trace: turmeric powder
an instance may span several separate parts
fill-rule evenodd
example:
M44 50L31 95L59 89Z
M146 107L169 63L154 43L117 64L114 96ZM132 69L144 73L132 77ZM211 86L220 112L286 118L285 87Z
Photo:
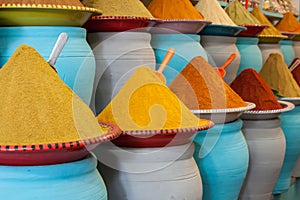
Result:
M260 22L262 24L268 25L268 27L264 28L262 32L258 35L261 36L279 36L283 38L287 38L287 36L282 35L273 25L262 12L260 8L259 7L255 7L252 12L251 12L253 16L257 18Z
M177 98L175 94L171 92L161 79L148 67L139 67L127 81L119 91L118 93L101 113L97 116L98 120L109 122L116 124L123 130L156 130L167 129L188 128L200 126L205 126L211 124L211 122L207 120L202 120L197 117Z
M215 109L236 108L243 107L247 106L247 103L243 101L243 99L228 86L220 76L206 60L203 57L199 56L192 59L185 67L175 78L170 84L169 87L188 108L192 110Z
M287 12L289 13L285 13L283 18L280 21L275 27L280 31L287 32L300 32L300 23L297 19L292 12Z
M204 18L202 14L198 11L194 7L190 1L191 0L152 0L148 6L148 9L154 17L166 20L171 19L175 20L176 19L186 19L199 20L203 20Z
M26 45L20 45L0 71L0 99L1 103L0 112L0 145L19 145L42 144L66 142L96 137L106 133L99 125L93 113L87 105L60 79L58 75L37 51L31 47Z

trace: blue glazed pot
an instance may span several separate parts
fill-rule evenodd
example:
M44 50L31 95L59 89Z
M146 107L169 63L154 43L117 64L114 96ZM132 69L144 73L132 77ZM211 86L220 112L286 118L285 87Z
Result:
M157 65L157 69L163 60L169 48L175 48L175 53L162 74L165 76L168 86L173 80L185 67L194 57L198 56L202 56L207 61L207 56L205 51L200 44L200 36L196 34L152 34L151 45L154 50Z
M292 175L293 169L295 166L298 158L300 154L300 130L300 106L295 106L295 109L285 113L280 114L281 123L281 127L284 133L286 140L286 151L284 160L282 168L279 177L273 190L273 194L279 194L284 192L288 190L290 186L291 177Z
M238 37L237 40L236 45L240 53L241 58L239 68L237 74L237 75L242 71L245 69L250 68L251 68L259 72L262 67L263 63L263 61L261 51L259 47L258 46L259 39L255 37Z
M249 158L249 154L247 144L241 130L242 126L242 121L239 119L233 122L222 124L218 124L209 130L198 133L194 139L195 148L194 157L198 166L202 178L203 188L203 200L233 200L238 198L240 191L247 173Z
M291 40L280 40L279 45L280 43L280 48L284 58L284 60L287 66L289 66L291 64L295 57L295 54L293 46L293 41Z
M91 49L86 40L86 30L82 28L78 27L48 26L26 26L22 27L1 27L0 32L0 68L4 65L19 45L24 44L34 47L47 61L58 36L61 32L65 32L68 34L69 38L58 59L55 65L59 76L76 94L82 98L85 103L89 104L91 99L96 67L94 56Z
M0 166L0 191L1 199L26 199L37 200L41 199L46 200L64 200L68 199L81 200L107 200L107 192L102 178L96 169L97 161L94 155L91 154L83 160L67 163L54 165L32 166Z

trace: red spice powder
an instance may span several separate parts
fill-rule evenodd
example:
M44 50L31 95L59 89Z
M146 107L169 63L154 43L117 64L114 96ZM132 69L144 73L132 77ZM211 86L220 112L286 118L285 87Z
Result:
M252 110L271 110L280 109L282 108L281 104L279 104L276 97L273 93L271 89L260 75L254 70L250 68L243 70L235 79L230 85L233 90L237 93L246 101L251 102L256 104L256 107Z

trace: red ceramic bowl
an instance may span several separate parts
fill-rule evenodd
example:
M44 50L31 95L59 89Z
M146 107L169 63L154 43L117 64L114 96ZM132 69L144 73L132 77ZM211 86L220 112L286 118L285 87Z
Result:
M82 26L87 29L88 32L120 32L132 30L140 30L143 28L151 27L153 26L160 21L159 19L142 17L122 16L93 16Z
M100 125L108 128L108 132L105 134L98 137L82 140L66 142L61 143L45 144L21 145L0 145L0 164L3 165L24 166L45 165L64 163L79 160L83 158L93 149L101 143L117 138L121 133L120 129L116 126L111 124L99 122Z
M256 24L254 25L241 25L239 26L243 26L247 28L247 29L240 32L237 36L240 37L254 37L261 33L264 29L265 28L269 26L267 25Z
M122 147L139 148L150 148L170 146L185 144L190 142L192 137L199 131L209 129L215 124L209 120L206 125L197 127L189 128L174 129L164 130L142 130L124 131L121 136L116 139L112 141L115 145Z

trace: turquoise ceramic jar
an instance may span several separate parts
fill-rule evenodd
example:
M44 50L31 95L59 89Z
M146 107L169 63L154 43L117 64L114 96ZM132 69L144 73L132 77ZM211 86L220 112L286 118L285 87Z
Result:
M152 34L151 44L154 50L156 59L157 67L161 64L169 48L175 48L175 53L173 57L168 64L163 73L166 79L168 86L173 80L181 71L194 57L198 56L202 56L207 61L207 54L203 48L200 44L200 35L194 34Z
M217 124L211 129L198 133L194 139L195 148L194 157L199 168L203 184L203 200L229 200L238 199L239 194L247 172L249 156L247 144L241 130L242 126L242 120L239 119L229 123L221 124Z
M58 37L61 32L65 32L68 34L69 38L58 59L55 65L59 76L69 87L73 89L75 93L81 97L85 103L89 104L91 99L95 73L95 60L91 49L86 40L86 30L82 28L76 27L50 26L23 26L18 27L1 27L0 32L0 67L2 67L10 57L19 45L24 44L31 46L34 48L47 60Z
M299 132L300 128L300 106L298 105L293 110L289 112L283 113L280 115L281 123L281 127L284 133L286 140L286 151L284 160L282 168L279 177L273 190L273 194L279 194L284 192L288 190L290 186L291 178L293 170L296 164L298 158L300 154L300 136Z
M97 162L96 157L91 154L83 159L78 161L54 165L32 166L0 166L0 191L1 199L23 199L64 200L68 199L93 200L107 200L107 195L106 188L102 179L96 168Z
M293 46L293 41L291 40L280 40L279 45L280 43L280 48L284 58L285 63L288 67L291 64L295 57L295 54Z
M259 72L262 67L263 63L263 61L261 51L259 47L258 46L259 39L256 37L238 37L237 40L236 45L239 51L240 55L241 58L240 63L238 70L237 75L242 71L245 69L250 68L251 68Z

